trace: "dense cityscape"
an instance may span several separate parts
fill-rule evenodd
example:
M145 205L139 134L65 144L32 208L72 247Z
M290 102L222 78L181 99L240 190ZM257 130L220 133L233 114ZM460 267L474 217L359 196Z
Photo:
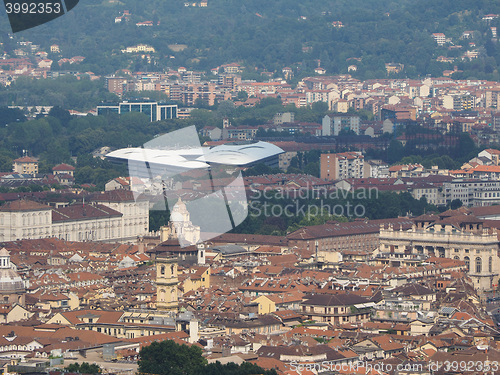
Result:
M5 375L115 374L172 375L307 375L358 374L383 375L500 374L500 51L497 33L500 22L500 5L491 1L432 4L426 0L367 3L328 1L240 5L234 1L175 2L169 15L157 1L140 8L135 0L81 3L58 20L18 33L0 20L0 113L0 367ZM70 24L75 33L63 34ZM191 29L199 22L199 35Z

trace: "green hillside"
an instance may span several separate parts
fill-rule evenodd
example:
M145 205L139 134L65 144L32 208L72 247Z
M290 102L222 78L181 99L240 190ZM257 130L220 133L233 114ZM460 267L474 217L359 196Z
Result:
M45 25L16 34L12 40L3 35L4 49L8 52L15 48L15 41L29 40L46 48L52 44L59 44L64 57L81 55L86 57L83 67L97 74L108 74L120 68L135 70L155 70L184 66L190 69L206 71L225 63L237 62L249 68L277 72L286 66L293 67L296 76L310 75L320 60L328 74L347 73L348 66L354 64L357 68L353 75L365 79L386 76L385 63L401 63L406 67L400 75L414 77L427 75L440 76L443 70L457 66L463 76L498 80L497 68L500 63L500 47L492 39L491 26L500 26L499 18L488 21L482 19L485 14L500 14L500 2L491 0L395 1L369 0L248 0L208 0L208 7L199 7L181 0L104 0L82 0L79 5L66 15ZM150 44L157 50L150 61L128 54L122 54L121 49L140 43ZM443 33L452 41L444 46L438 46L431 35L438 32ZM468 50L477 51L478 59L463 61L459 58ZM115 22L115 17L122 15L124 10L130 11L129 21ZM175 44L188 45L181 51L173 51L168 46ZM436 62L438 56L456 58L453 62ZM474 31L472 39L461 39L463 31ZM10 31L6 18L2 17L1 30ZM153 26L137 27L136 22L153 21ZM332 24L340 21L344 27L336 27Z

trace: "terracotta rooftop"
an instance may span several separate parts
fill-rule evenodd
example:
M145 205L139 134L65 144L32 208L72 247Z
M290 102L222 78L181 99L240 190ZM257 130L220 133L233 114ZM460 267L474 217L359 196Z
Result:
M38 160L34 158L26 156L23 157L19 158L18 158L13 161L16 163L33 163L38 162Z
M70 205L70 206L54 209L53 208L52 215L52 221L55 222L69 221L80 220L87 220L110 217L119 217L123 216L123 214L110 208L106 206L100 205Z
M57 165L51 169L54 171L74 171L75 169L76 168L72 166L64 163Z
M48 210L53 209L49 206L45 205L32 201L22 199L24 200L19 200L5 203L4 205L0 206L0 211L7 212L25 211Z

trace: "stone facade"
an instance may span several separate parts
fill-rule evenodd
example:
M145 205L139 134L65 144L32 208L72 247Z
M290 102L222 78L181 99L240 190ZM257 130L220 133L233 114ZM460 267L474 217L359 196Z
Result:
M482 220L472 215L465 215L458 211L448 211L438 215L423 215L414 219L415 224L408 230L400 230L390 225L387 229L381 226L380 233L380 252L403 252L409 254L421 254L438 257L456 259L464 261L468 269L468 275L472 280L476 289L483 291L492 290L494 284L498 283L500 261L499 254L499 243L496 229L484 227Z
M78 204L57 208L26 200L22 200L10 202L0 207L0 242L28 239L38 239L54 237L70 241L95 241L118 242L135 241L138 237L149 232L149 203L145 201L135 201L132 192L122 191L128 195L118 194L102 194L90 204Z

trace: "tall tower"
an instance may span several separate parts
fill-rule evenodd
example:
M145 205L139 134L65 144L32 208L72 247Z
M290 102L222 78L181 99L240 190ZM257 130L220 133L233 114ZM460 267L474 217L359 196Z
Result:
M178 306L178 282L177 269L178 267L177 258L165 255L161 255L156 258L156 282L157 290L156 292L157 302L156 306L158 311L168 311L177 312Z

